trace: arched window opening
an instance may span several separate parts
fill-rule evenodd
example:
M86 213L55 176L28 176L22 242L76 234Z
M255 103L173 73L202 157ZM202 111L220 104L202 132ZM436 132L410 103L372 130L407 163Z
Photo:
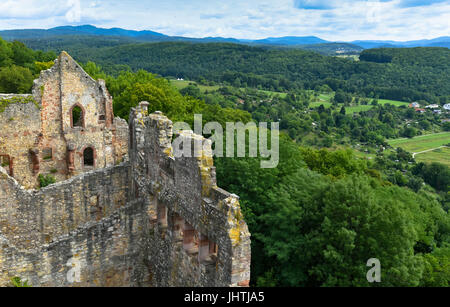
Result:
M84 165L89 167L89 166L93 167L94 165L94 152L93 148L89 147L85 149L83 153Z
M0 155L0 165L5 168L9 168L10 164L10 159L9 155Z
M12 160L9 155L0 155L0 166L2 166L7 172L10 176L13 176L12 165Z
M78 106L76 106L72 108L72 119L71 124L72 122L72 127L83 127L84 123L84 114L82 108Z

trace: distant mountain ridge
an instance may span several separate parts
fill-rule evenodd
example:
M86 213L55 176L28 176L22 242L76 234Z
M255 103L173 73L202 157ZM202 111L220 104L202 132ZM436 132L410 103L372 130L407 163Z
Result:
M65 32L63 31L71 31L76 32L73 34L79 34L79 32L93 35L114 36L142 37L151 36L155 36L162 37L167 35L165 35L157 32L145 30L142 31L128 30L120 28L114 28L108 29L100 28L90 25L86 25L82 26L75 27L71 26L67 26L57 27L49 30Z
M329 41L324 40L314 36L297 37L295 36L285 36L287 37L269 38L268 38L260 40L255 40L251 41L252 43L261 44L286 45L309 45L314 44L329 43Z
M367 41L361 40L353 41L352 43L360 46L366 49L372 48L387 47L445 47L450 48L450 37L438 37L440 38L409 41L403 42L393 41L385 40L387 41L379 40L365 40Z
M350 42L342 42L338 41L334 42L325 40L315 36L306 36L300 37L294 36L276 37L272 37L256 40L215 37L195 38L175 36L170 36L160 33L148 30L140 31L117 28L106 29L97 27L90 25L84 25L80 26L64 26L47 29L32 29L6 30L0 31L0 36L7 40L46 39L53 37L58 37L71 35L84 36L118 37L125 38L140 42L182 41L199 42L220 42L237 43L257 45L297 47L316 45L328 44L327 50L330 49L331 44L336 44L336 53L342 50L343 44L347 44L348 50L353 50L350 52L358 52L359 48L366 49L384 47L443 47L450 48L450 37L446 36L433 39L429 39L401 42L385 40L358 40Z

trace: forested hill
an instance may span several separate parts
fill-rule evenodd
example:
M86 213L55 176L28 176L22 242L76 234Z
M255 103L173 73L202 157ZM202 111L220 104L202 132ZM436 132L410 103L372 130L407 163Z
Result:
M241 42L234 39L214 38L192 39L179 37L153 36L153 40L144 42L138 38L133 37L113 36L103 36L84 34L85 35L75 34L72 35L58 35L40 38L36 37L17 37L18 40L24 43L30 48L37 50L55 50L59 51L66 50L72 50L87 47L93 47L98 48L115 46L129 44L156 42L178 42L201 43L205 44L214 43L234 43L249 46L255 46L275 49L300 49L314 51L324 55L336 56L337 55L357 55L364 49L357 45L349 43L340 43L330 42L311 44L306 40L304 44L288 45L265 44L248 41L249 42ZM12 36L6 35L3 39L13 41ZM0 30L0 36L3 34Z
M137 72L123 71L111 77L92 61L82 66L94 79L104 79L113 100L114 114L124 118L142 101L149 101L149 112L161 111L175 122L181 121L193 124L194 114L202 114L204 122L219 122L224 127L226 122L273 121L280 120L279 165L274 169L261 168L261 158L215 157L218 185L239 196L242 212L252 235L251 285L264 287L285 286L329 287L362 286L419 286L448 287L450 283L450 167L437 163L417 163L411 154L402 149L378 150L375 159L362 159L354 147L342 150L345 139L358 143L372 143L374 148L379 148L384 136L396 134L401 130L427 133L439 127L437 114L418 114L411 108L379 103L374 99L373 109L348 115L344 104L357 101L362 107L367 99L335 92L333 106L313 108L310 104L323 93L298 90L283 95L235 86L218 86L211 94L212 85L202 92L193 82L180 91L170 81L143 70ZM279 81L279 86L298 85L292 79L284 85L282 80L299 75L305 80L319 80L320 74L338 75L341 68L345 76L364 72L370 75L372 66L378 69L401 68L406 59L393 54L389 63L366 62L356 66L354 62L299 51L284 52L231 45L210 45L206 48L198 45L168 44L133 48L79 49L77 55L85 61L97 59L113 67L115 61L135 67L147 67L153 71L166 69L165 65L183 72L193 71L192 78L204 74L216 78L236 74L230 69L241 70L244 77L254 71L265 76L254 75L255 81ZM28 93L39 72L53 66L56 54L30 50L19 42L6 42L0 39L0 93ZM374 256L382 263L382 283L368 283L366 261ZM411 66L422 82L420 74L436 64L429 60ZM312 145L294 143L289 134L296 138L310 137ZM0 102L0 110L10 104L9 99ZM279 74L277 78L267 72L272 70ZM9 118L12 125L21 118ZM330 148L337 141L339 147Z
M177 77L196 81L205 80L283 92L299 89L314 89L325 84L335 91L339 89L363 97L374 97L405 101L425 100L431 103L439 103L442 96L450 98L450 50L446 48L429 47L413 48L391 48L371 49L361 52L360 61L343 58L325 56L307 50L259 47L228 43L211 43L205 44L181 42L138 43L122 38L82 36L69 40L65 37L56 38L39 42L33 41L28 42L32 48L58 52L65 49L77 60L84 63L92 61L102 66L107 73L116 75L121 71L129 68L134 71L141 69L167 77Z
M350 42L327 41L315 36L295 36L273 37L258 40L246 39L240 39L220 37L208 37L200 38L177 36L169 36L164 34L146 30L142 31L130 30L119 28L113 28L109 29L96 27L92 25L79 25L77 26L64 26L47 29L28 29L0 30L0 36L9 41L18 40L29 39L37 41L42 40L51 40L56 37L66 37L70 39L75 36L82 36L86 37L93 36L97 38L111 37L118 38L130 39L136 42L166 42L170 41L205 42L231 42L244 44L274 46L299 46L334 43L352 45L363 49L385 47L395 47L399 48L406 47L450 47L450 37L442 37L412 41L406 41L402 42L398 41L380 40L361 40Z
M450 50L446 48L376 49L367 50L362 53L361 61L326 56L303 50L281 49L272 49L225 43L198 44L181 42L167 42L163 43L125 44L109 47L92 47L82 44L68 45L66 49L80 62L93 61L100 65L109 73L113 74L122 69L124 64L130 66L132 70L142 69L168 77L180 77L193 80L205 79L220 82L239 83L252 87L260 87L271 90L284 91L299 88L313 89L318 85L328 84L333 90L341 89L345 91L368 97L376 97L406 101L419 100L435 101L438 96L450 96Z

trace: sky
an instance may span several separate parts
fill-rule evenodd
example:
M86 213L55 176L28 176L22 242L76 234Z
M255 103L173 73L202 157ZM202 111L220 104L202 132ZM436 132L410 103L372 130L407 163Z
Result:
M294 36L315 36L332 41L375 40L393 40L402 41L420 39L427 39L450 35L450 0L286 0L108 0L54 0L50 1L34 0L0 0L0 29L48 28L65 25L80 25L89 24L105 28L117 27L138 30L150 30L169 35L196 37L231 37L241 39L259 39L269 37Z

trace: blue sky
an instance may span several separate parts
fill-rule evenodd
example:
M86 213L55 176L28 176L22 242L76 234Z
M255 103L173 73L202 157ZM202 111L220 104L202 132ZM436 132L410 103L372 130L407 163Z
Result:
M55 0L51 1L33 0L1 0L0 5L0 29L35 28L48 28L63 25L91 24L101 27L119 27L140 30L151 30L170 35L177 35L195 37L215 36L256 39L268 37L291 36L306 36L313 35L333 41L347 41L360 39L409 40L450 36L450 0L280 0L129 0Z

